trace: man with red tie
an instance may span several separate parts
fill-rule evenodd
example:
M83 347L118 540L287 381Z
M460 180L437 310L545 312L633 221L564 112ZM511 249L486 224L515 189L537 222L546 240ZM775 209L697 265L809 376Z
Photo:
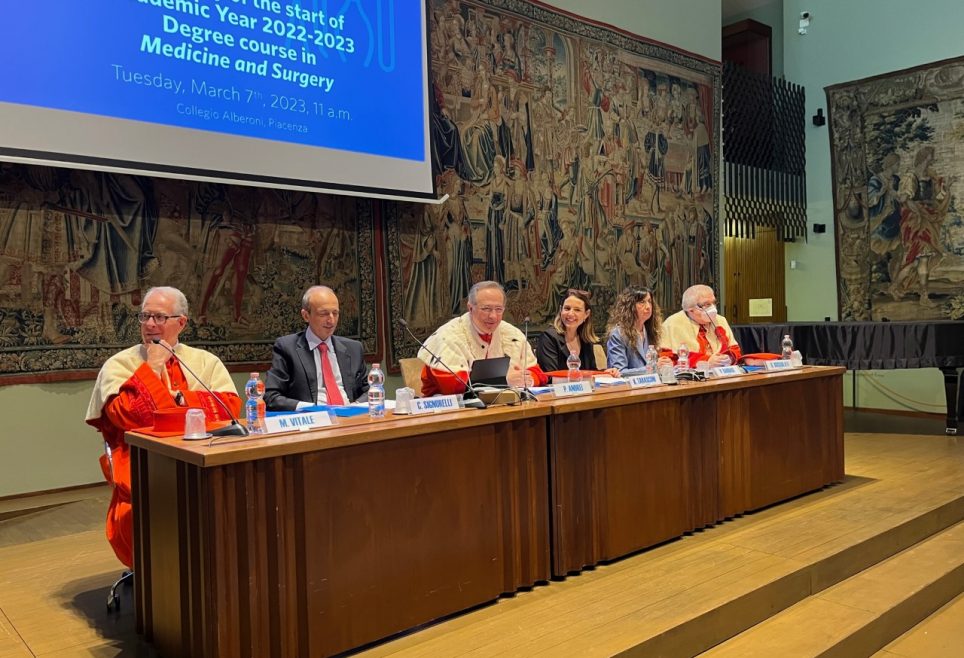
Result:
M468 312L447 322L428 338L417 356L426 364L422 371L422 395L429 396L439 393L446 394L462 393L474 360L507 356L511 359L506 381L512 386L547 384L548 378L538 365L535 356L522 331L502 320L505 309L505 293L503 287L495 281L484 281L475 284L469 291L467 299ZM445 366L456 372L457 377L448 371Z
M675 362L680 345L685 345L689 351L688 367L692 368L701 361L707 361L711 367L720 367L736 363L742 355L741 351L725 318L717 313L716 298L713 289L705 285L694 285L684 291L682 298L682 310L670 316L663 322L660 343L661 355L672 357Z
M277 338L273 348L272 365L266 376L264 399L268 410L294 410L318 404L345 405L358 400L368 392L368 385L362 344L355 340L334 335L340 315L338 298L330 287L320 285L309 288L303 296L301 314L308 326L304 331Z
M126 431L154 426L154 410L182 407L204 408L208 420L231 420L222 403L236 415L240 412L241 402L229 373L218 357L207 351L187 346L178 340L188 321L188 302L181 291L170 287L155 287L146 291L138 315L142 342L110 357L101 368L94 386L85 421L99 430L110 449L110 458L102 457L102 466L105 476L114 486L107 518L107 538L121 563L131 568L133 552L129 449L124 437ZM214 391L214 395L205 391L201 381Z

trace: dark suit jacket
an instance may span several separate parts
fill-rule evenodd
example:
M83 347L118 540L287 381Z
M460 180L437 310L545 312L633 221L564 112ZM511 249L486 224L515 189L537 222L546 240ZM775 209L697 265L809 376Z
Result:
M567 370L567 362L569 351L565 339L551 324L539 338L535 352L539 366L546 372ZM597 366L593 343L581 343L580 356L581 364L580 368L586 370L597 370Z
M318 379L313 354L309 351L305 330L296 334L287 335L277 339L273 348L272 366L266 376L264 399L268 410L295 410L299 401L315 404L318 390ZM354 402L368 391L369 387L361 342L334 335L331 338L342 379L342 383L350 402Z

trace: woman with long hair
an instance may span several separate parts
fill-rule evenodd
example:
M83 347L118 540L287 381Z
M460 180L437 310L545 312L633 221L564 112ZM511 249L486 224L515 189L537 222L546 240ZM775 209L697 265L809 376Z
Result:
M628 287L619 294L610 310L608 327L607 354L608 365L621 372L651 365L646 363L646 353L651 345L659 351L659 345L662 321L662 313L649 288L638 288ZM668 357L660 357L655 365L673 364Z
M591 293L585 290L569 289L551 326L540 336L536 350L537 361L544 372L567 370L567 359L573 351L580 356L580 370L602 370L596 359L594 348L600 342L593 329L591 319Z

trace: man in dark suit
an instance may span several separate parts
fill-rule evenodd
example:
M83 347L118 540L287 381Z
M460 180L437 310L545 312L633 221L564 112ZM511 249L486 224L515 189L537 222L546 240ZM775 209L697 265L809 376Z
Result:
M333 335L339 319L339 303L334 291L325 286L312 286L303 295L301 315L308 325L304 331L279 338L274 344L272 366L267 374L264 399L269 410L293 410L317 404L342 405L357 401L367 393L368 387L362 344L355 340Z

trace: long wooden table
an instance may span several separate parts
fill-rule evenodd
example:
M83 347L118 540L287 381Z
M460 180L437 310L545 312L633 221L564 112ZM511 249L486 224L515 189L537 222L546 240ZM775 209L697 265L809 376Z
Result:
M550 578L546 421L548 404L429 417L372 422L366 417L341 423L334 428L219 445L131 435L135 549L134 569L137 630L168 656L322 656L348 650Z
M212 445L131 434L134 512L137 630L168 656L322 656L349 650L546 580L659 543L693 529L818 488L842 478L842 368L809 368L800 371L637 391L622 391L430 417L344 420L333 428Z
M825 367L642 390L605 393L553 402L549 441L554 575L561 576L637 551L744 512L754 510L814 490L843 478L842 368Z

